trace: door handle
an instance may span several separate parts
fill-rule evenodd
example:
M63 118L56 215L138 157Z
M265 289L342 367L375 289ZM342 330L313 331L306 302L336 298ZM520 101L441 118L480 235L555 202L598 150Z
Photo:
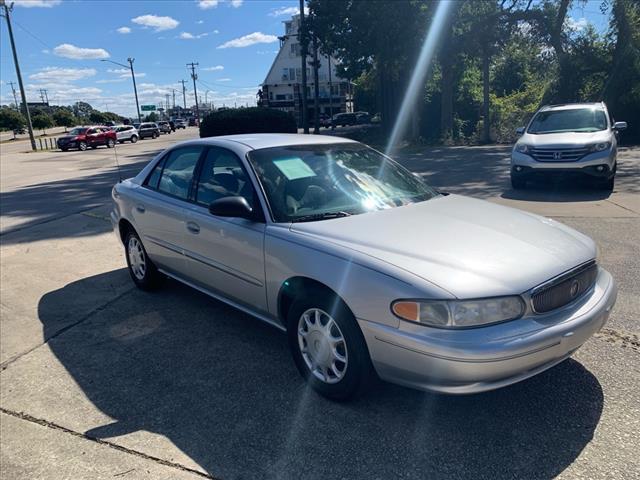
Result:
M189 221L188 223L187 221L186 228L192 233L197 234L200 232L200 228L199 225L193 222Z
M145 212L145 208L143 204L142 206L141 204L136 206L136 210L141 213L143 213Z

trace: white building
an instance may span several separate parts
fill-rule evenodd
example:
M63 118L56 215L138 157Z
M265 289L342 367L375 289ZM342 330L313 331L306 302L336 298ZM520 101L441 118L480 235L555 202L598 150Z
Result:
M302 108L301 85L302 81L301 70L301 48L298 37L298 31L300 16L295 14L292 19L284 22L285 28L285 35L280 38L280 49L262 85L258 105L278 109L292 113L300 125ZM349 83L336 75L335 59L319 54L318 58L320 65L318 72L319 96L319 113L329 115L348 111ZM311 67L307 66L307 106L309 123L313 124L314 112L314 73ZM313 53L310 44L307 60L308 66L313 60Z

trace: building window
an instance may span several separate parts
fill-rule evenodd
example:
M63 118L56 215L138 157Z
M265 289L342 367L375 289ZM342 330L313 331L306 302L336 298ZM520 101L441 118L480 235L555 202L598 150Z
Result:
M296 77L296 72L294 68L289 68L289 80L291 81L295 81Z
M285 22L285 33L288 35L292 33L292 22Z
M273 92L270 91L269 94L269 99L272 100L273 100Z
M276 100L281 101L286 100L286 95L284 94L277 94L276 96Z
M332 85L331 88L331 92L332 96L338 96L339 94L339 85Z
M282 80L284 81L288 81L289 79L289 69L287 68L283 68L282 71Z
M292 43L290 46L290 54L291 54L295 56L300 56L300 44L298 43Z

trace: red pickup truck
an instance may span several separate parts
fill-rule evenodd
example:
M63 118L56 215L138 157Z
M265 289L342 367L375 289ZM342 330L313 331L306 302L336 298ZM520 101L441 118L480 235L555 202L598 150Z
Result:
M76 127L71 130L68 135L58 138L57 145L62 151L66 151L72 148L76 148L81 151L85 151L89 147L94 149L103 144L109 148L114 147L117 140L116 132L108 127L93 126L91 127Z

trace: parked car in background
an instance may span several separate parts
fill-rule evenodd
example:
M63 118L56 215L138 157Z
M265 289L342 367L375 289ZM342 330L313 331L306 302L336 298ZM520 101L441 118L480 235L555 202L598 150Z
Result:
M137 129L140 139L148 138L152 138L154 139L160 136L160 130L157 124L152 122L146 122L139 125L141 126Z
M117 140L116 133L107 127L101 126L94 126L92 127L75 127L66 135L58 138L57 142L57 146L63 151L76 148L79 150L84 151L90 148L94 149L103 145L109 148L114 147Z
M329 115L325 114L320 114L319 117L319 123L320 127L330 128L331 124L331 118Z
M132 125L123 125L115 127L115 129L118 143L123 143L126 141L130 141L131 143L135 143L139 140L139 135L137 129Z
M197 126L196 118L193 118L193 117L188 120L188 126Z
M469 394L503 387L541 373L568 358L606 323L616 299L617 287L611 275L596 263L596 245L588 236L550 219L477 199L440 193L394 161L359 142L329 136L285 134L251 134L205 138L178 144L160 154L135 177L114 185L111 221L124 248L131 279L141 289L157 288L166 274L287 332L295 364L310 386L329 398L344 399L360 393L375 376L410 387L452 394Z
M185 119L181 119L181 118L179 119L175 119L175 123L176 129L186 129L187 125L187 121Z
M156 122L159 129L160 133L170 134L172 131L171 127L168 121L160 121Z
M353 113L339 113L334 115L331 121L333 126L347 126L354 125L358 124L356 115Z
M368 112L360 111L355 113L358 125L359 124L367 124L371 123L371 116Z
M526 128L522 126L516 130L521 136L513 147L511 158L511 182L514 189L525 188L528 180L547 178L553 175L581 177L590 179L603 189L613 190L617 165L617 139L619 132L627 128L627 122L615 122L603 102L543 106L533 117Z
M371 123L374 124L380 124L382 119L380 113L375 113L371 119Z

